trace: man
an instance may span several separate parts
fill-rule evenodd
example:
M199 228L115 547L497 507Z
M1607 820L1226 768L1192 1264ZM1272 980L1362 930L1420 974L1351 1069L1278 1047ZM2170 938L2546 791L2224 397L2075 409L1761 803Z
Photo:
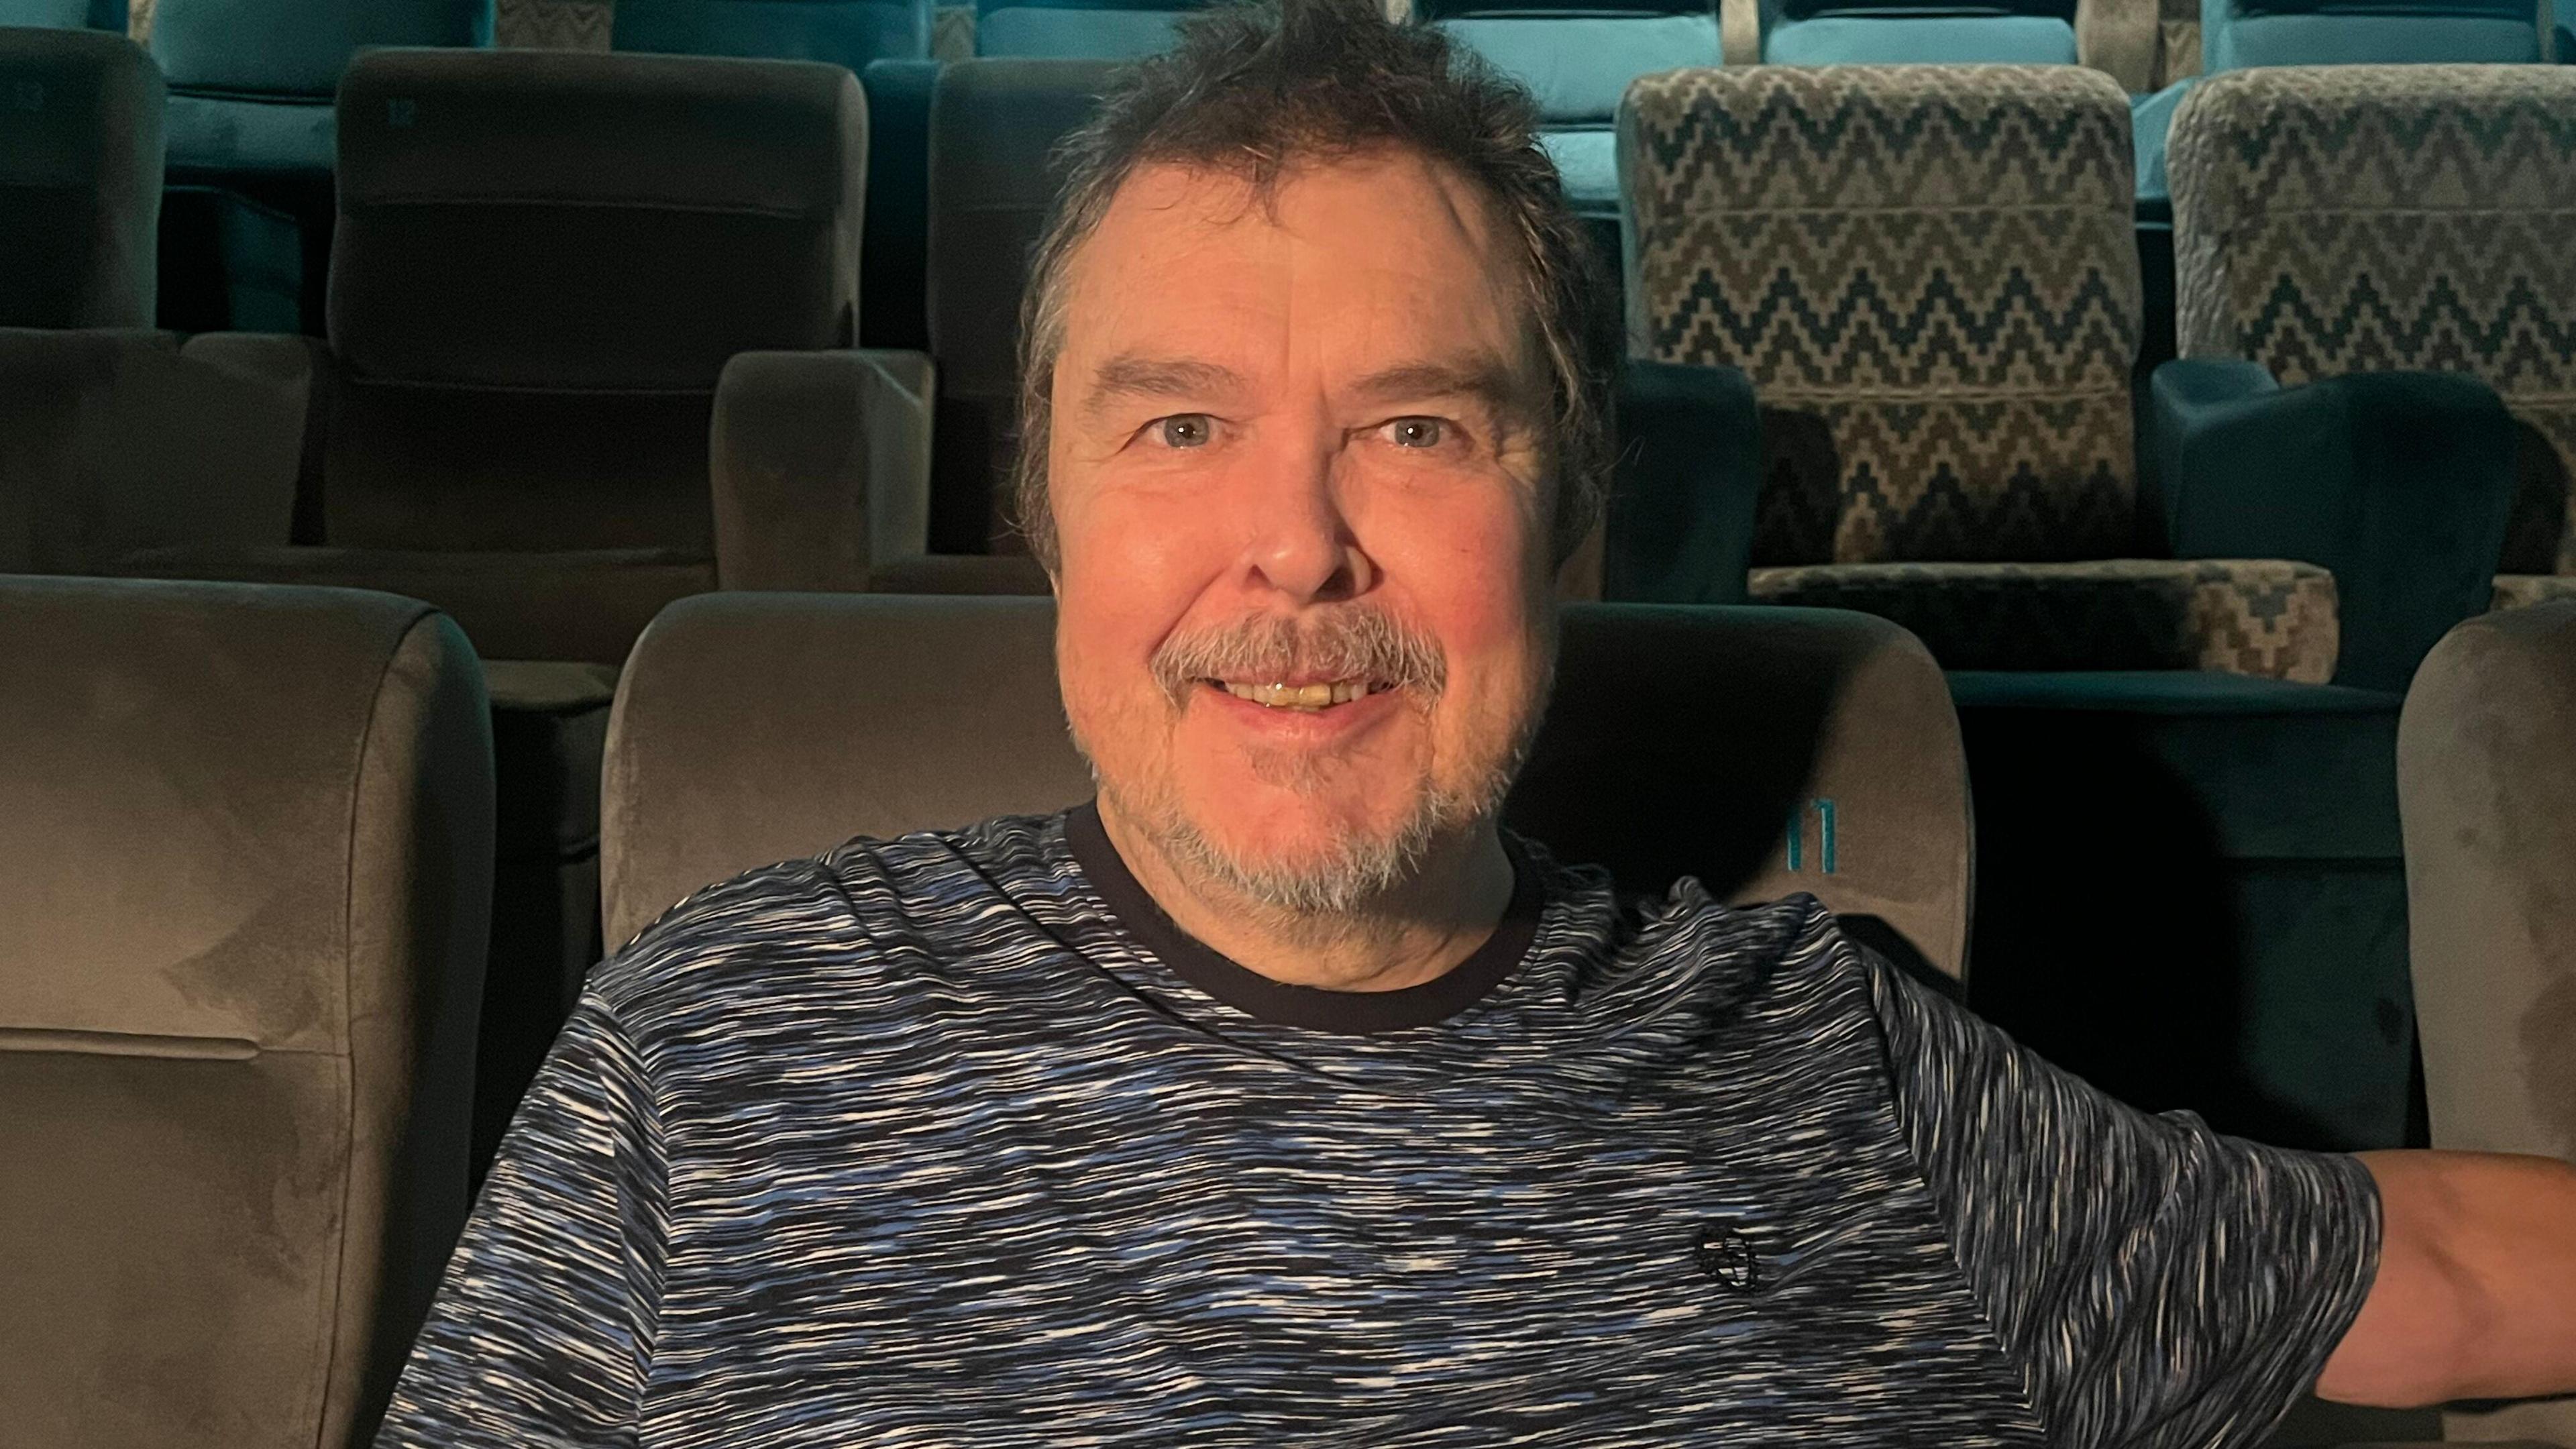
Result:
M1100 796L1070 814L850 846L701 891L600 970L520 1115L386 1421L384 1445L1229 1444L2249 1444L2303 1391L2380 1404L2576 1389L2576 1171L2542 1160L2417 1153L2344 1158L2278 1152L2116 1106L1858 950L1811 900L1727 910L1690 885L1640 907L1494 823L1550 685L1550 574L1597 514L1611 332L1522 95L1348 0L1287 0L1284 12L1220 11L1130 78L1071 147L1069 185L1038 254L1026 329L1022 510L1059 598L1059 678Z

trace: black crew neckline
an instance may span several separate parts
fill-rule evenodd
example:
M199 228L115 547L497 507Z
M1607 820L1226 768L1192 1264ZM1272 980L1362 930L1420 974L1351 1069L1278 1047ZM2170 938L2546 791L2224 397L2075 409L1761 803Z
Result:
M1066 814L1066 837L1075 861L1128 935L1189 984L1213 998L1259 1020L1279 1025L1349 1034L1376 1034L1435 1024L1453 1016L1485 997L1521 963L1535 937L1543 903L1538 874L1506 835L1503 842L1515 876L1511 897L1492 934L1465 960L1433 980L1388 991L1345 991L1280 982L1240 965L1182 930L1140 884L1107 835L1095 803L1084 803Z

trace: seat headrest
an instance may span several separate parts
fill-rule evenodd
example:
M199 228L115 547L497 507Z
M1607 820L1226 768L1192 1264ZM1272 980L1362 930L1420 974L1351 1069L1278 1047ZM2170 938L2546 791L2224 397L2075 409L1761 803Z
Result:
M1715 3L1696 3L1692 0L1526 0L1520 4L1509 0L1411 0L1414 19L1425 22L1469 18L1576 20L1681 15L1716 17Z
M1626 888L1656 892L1684 874L1737 901L1810 890L1838 911L1874 918L1880 941L1954 976L1964 968L1971 842L1964 758L1943 675L1912 635L1866 615L1807 610L1578 605L1566 609L1556 698L1506 818L1568 859L1608 864ZM638 644L622 680L609 738L603 802L602 869L607 939L620 945L695 888L772 861L817 853L855 835L886 836L1068 806L1093 793L1088 770L1068 739L1055 681L1053 604L1046 599L736 594L704 595L667 608Z
M124 1037L166 1044L170 1055L347 1054L359 1020L397 973L409 990L419 889L468 887L450 860L420 857L414 831L461 839L488 864L491 810L487 708L474 656L453 624L420 602L358 591L18 576L0 581L0 657L9 660L9 687L0 693L0 769L9 806L0 810L0 1031L78 1041Z
M156 291L157 227L164 157L165 85L149 54L122 35L87 30L0 28L0 256L0 326L59 328L149 327L153 325Z
M925 0L619 0L613 15L613 45L619 51L825 61L860 70L873 60L919 58L929 55L934 8Z
M854 340L857 260L866 160L865 106L854 75L819 63L547 51L374 51L351 65L339 96L338 228L330 287L330 334L334 350L362 375L385 381L553 389L710 390L725 361L740 351L847 346Z
M327 101L355 56L364 48L396 46L480 47L492 44L495 19L493 0L158 0L152 12L150 39L154 55L174 87L226 96Z

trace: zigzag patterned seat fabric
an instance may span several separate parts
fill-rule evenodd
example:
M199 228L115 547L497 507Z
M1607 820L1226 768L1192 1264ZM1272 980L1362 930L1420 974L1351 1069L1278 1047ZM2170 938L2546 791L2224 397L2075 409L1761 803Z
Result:
M2403 65L2241 70L2200 84L2175 118L2168 161L2175 199L2179 345L2184 356L2240 356L2267 365L2285 386L2370 369L2421 369L2470 372L2493 386L2525 427L2521 492L2503 562L2505 575L2576 575L2576 293L2576 254L2565 243L2576 222L2576 71L2548 66ZM2558 583L2499 578L2499 605L2554 593Z
M1665 362L1738 366L1750 376L1765 407L1766 484L1753 557L1757 564L1945 560L2067 560L2121 555L2131 540L2135 472L2129 377L2141 326L2124 96L2108 77L2073 67L1888 67L1834 69L1774 68L1666 73L1637 83L1622 127L1636 255L1628 312L1631 352Z
M2340 656L2337 596L2333 575L2323 567L2297 562L2115 560L2056 564L1942 564L1821 565L1753 570L1750 595L1763 603L1856 610L1892 620L1925 639L1945 666L1956 669L2063 670L2195 670L2317 683L2330 682Z
M1660 361L1742 368L1763 400L1764 477L1753 548L1755 598L1862 608L1905 620L1950 667L2216 668L2319 679L2332 672L2334 629L2303 622L2333 608L2330 577L2300 582L2282 601L2286 565L2129 561L2101 568L2051 571L2018 566L2118 558L2134 550L2136 467L2130 376L2142 325L2125 95L2108 76L2069 66L1893 66L1676 72L1643 79L1631 90L1621 124L1631 217L1630 351Z

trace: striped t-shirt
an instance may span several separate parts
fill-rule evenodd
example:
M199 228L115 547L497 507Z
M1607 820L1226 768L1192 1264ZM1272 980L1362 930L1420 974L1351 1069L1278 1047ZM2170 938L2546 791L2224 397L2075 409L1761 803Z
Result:
M1728 909L1689 881L1644 904L1514 841L1518 893L1491 943L1445 977L1394 993L1336 993L1269 982L1184 937L1133 882L1088 810L845 847L701 891L601 968L518 1115L377 1441L391 1446L1186 1445L2222 1445L2252 1443L2312 1381L2366 1295L2378 1244L2377 1195L2357 1162L2261 1148L2108 1101L1852 943L1813 899Z

